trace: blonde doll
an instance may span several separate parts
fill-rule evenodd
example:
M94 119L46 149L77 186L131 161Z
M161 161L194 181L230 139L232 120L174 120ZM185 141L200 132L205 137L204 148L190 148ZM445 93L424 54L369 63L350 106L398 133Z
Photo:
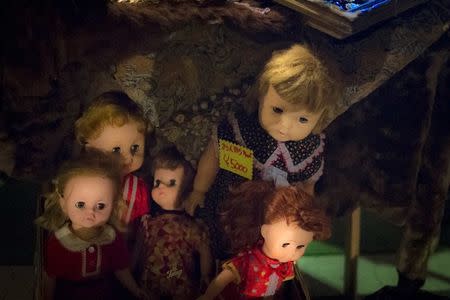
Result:
M124 165L122 172L123 180L123 196L127 208L121 217L122 221L126 224L130 223L149 212L148 188L143 180L132 174L142 166L144 158L145 142L145 136L148 129L148 125L144 117L142 109L138 104L128 97L128 95L120 91L110 91L102 94L93 100L90 105L79 119L75 122L75 132L78 142L86 148L95 148L103 151L110 152L121 157L123 161Z
M118 223L118 214L121 194L120 190L121 182L120 166L117 160L102 152L90 151L85 153L79 158L66 162L60 170L55 180L54 190L47 198L43 215L36 220L37 224L51 231L45 245L44 266L47 277L45 288L46 299L115 299L112 291L114 282L112 277L115 276L134 296L142 298L145 294L137 285L130 273L127 248L124 241L113 225Z
M281 286L283 282L294 277L294 264L301 257L312 240L329 238L330 234L330 221L323 210L314 205L312 197L300 189L293 187L276 187L274 183L262 180L245 182L231 192L229 200L224 206L222 220L233 253L240 251L238 255L223 264L223 271L213 280L205 293L200 299L213 299L223 291L226 286L233 282L237 285L238 297L232 297L229 293L234 289L228 289L228 294L222 296L226 299L243 299L272 296Z
M266 65L247 100L247 111L232 113L217 126L206 149L200 158L193 191L190 196L186 208L189 213L193 214L197 206L205 204L205 211L200 210L199 215L205 218L209 228L213 249L217 257L224 258L220 250L220 229L216 221L223 201L226 197L230 187L238 184L247 179L256 179L273 180L278 185L301 185L304 190L313 195L314 185L322 173L323 165L324 135L320 133L323 121L337 99L340 89L331 77L330 72L312 51L303 45L295 45L288 49L275 53ZM247 177L226 167L230 160L224 150L228 147L250 154L244 160L248 160L249 166L238 165L239 160L234 161L234 166L247 171Z
M152 199L159 208L153 211L154 217L144 216L141 219L138 235L139 254L138 265L140 269L139 281L142 287L155 299L192 300L200 295L200 286L206 287L211 270L211 258L207 233L191 216L187 215L183 208L183 202L191 190L194 172L190 164L174 146L161 150L156 156L153 162L154 182L152 190Z

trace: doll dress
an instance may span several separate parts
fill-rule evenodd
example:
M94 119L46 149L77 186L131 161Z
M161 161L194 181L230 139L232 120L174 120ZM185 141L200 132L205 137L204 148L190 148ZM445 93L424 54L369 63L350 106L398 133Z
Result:
M208 240L206 232L194 219L183 211L167 210L160 208L157 216L152 216L146 215L141 217L138 233L138 244L140 248L138 262L138 267L142 269L137 271L140 285L152 295L170 296L174 299L186 300L195 299L200 295L199 287L200 277L200 265L199 256L196 250L203 245L208 245Z
M67 300L74 299L86 299L91 300L116 299L113 294L114 276L114 271L121 270L129 267L129 254L124 240L115 230L112 226L106 225L102 234L93 242L84 241L73 234L68 225L66 225L50 235L46 243L45 254L44 268L48 276L56 280L55 293L54 300L63 299Z
M234 283L238 285L238 289L242 299L271 296L275 294L279 289L284 281L294 278L294 263L293 261L282 263L268 257L263 253L260 246L257 246L251 249L240 253L235 257L225 262L222 267L229 270L234 274L236 279Z
M131 174L126 175L123 182L123 197L126 201L127 208L124 213L122 217L125 224L133 224L135 220L140 218L142 216L149 213L149 195L148 188L144 180L130 173Z
M317 181L322 174L323 166L323 154L325 134L311 134L304 139L299 141L277 142L260 126L257 112L250 115L242 111L235 113L231 113L219 123L212 136L213 141L217 144L215 148L219 149L219 138L252 149L254 154L253 167L253 179L274 180L277 184L286 185L294 185L299 182L308 181ZM229 191L232 186L238 185L248 179L223 169L219 169L215 180L211 188L205 197L205 208L197 209L196 215L204 220L208 227L211 240L211 246L214 256L219 259L226 259L231 256L225 251L227 241L223 241L223 234L218 223L218 216L220 212L220 208Z

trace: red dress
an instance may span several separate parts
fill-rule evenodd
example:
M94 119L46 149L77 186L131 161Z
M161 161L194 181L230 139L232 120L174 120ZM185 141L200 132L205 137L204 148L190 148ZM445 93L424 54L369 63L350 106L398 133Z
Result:
M105 229L101 235L92 243L82 240L73 234L67 225L51 234L46 243L46 248L44 266L46 272L48 276L56 280L55 295L55 299L91 299L95 300L108 299L114 299L112 282L115 271L124 269L129 267L129 255L124 241L118 233L110 226L106 225Z
M123 192L123 197L126 202L127 208L122 217L125 224L131 224L137 219L144 215L149 213L149 195L148 188L143 179L140 178L130 173L124 177Z
M281 286L284 281L294 278L294 262L281 263L278 261L267 257L261 250L260 245L250 250L242 252L237 256L228 261L223 264L223 268L232 271L237 279L235 282L238 286L239 291L242 299L271 296L274 295Z
M188 300L195 299L200 296L199 285L199 269L200 263L198 259L200 247L206 247L208 242L206 231L199 226L192 217L188 215L183 211L172 211L162 210L161 214L154 217L147 216L143 216L140 223L138 245L141 245L139 262L140 272L139 281L141 286L151 293L150 295L169 296L173 299Z

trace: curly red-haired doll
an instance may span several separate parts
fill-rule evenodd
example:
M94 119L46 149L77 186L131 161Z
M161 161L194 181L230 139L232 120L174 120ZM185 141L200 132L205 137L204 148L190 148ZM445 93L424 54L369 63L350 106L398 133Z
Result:
M200 299L214 299L231 281L237 284L241 299L270 296L275 294L284 281L294 278L294 264L304 253L311 240L320 240L330 238L330 221L323 210L315 205L311 196L300 189L292 187L277 187L273 182L263 181L247 181L231 191L231 195L226 204L221 218L230 246L231 252L240 253L223 264L223 270L211 283L206 292Z

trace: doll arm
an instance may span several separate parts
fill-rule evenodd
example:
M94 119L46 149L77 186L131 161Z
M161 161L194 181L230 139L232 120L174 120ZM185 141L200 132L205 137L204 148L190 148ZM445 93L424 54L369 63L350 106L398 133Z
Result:
M114 273L116 277L121 283L121 284L129 290L136 298L141 299L147 299L148 295L144 292L144 290L139 287L136 282L132 276L129 268L125 268L125 269L115 271Z
M196 300L210 300L215 299L216 296L219 295L222 290L230 283L236 279L235 275L236 276L232 271L228 269L224 269L210 284L204 295L203 295L199 298Z
M203 206L203 203L206 193L214 182L216 176L219 169L219 163L217 153L216 144L212 138L209 142L200 159L199 162L196 175L194 180L193 189L186 202L185 207L186 211L191 215L193 215L196 207L199 205Z

